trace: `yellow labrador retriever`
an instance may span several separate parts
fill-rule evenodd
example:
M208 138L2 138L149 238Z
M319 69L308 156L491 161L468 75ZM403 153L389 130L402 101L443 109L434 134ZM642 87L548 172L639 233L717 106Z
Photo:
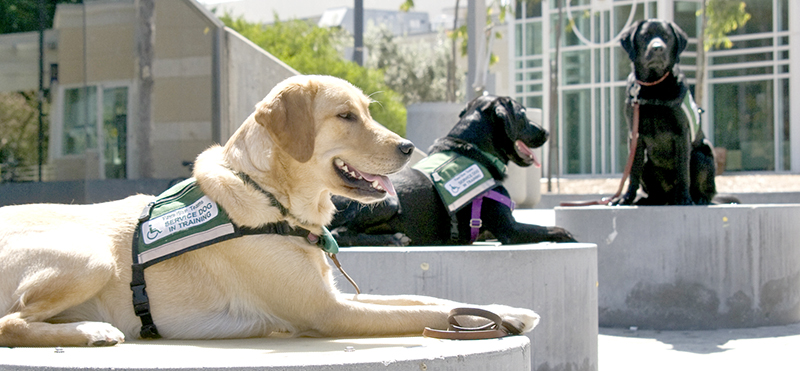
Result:
M199 155L193 172L200 190L229 214L232 223L243 228L257 228L268 223L283 222L319 235L334 213L331 193L374 203L393 189L386 175L400 170L407 162L414 145L375 123L368 111L370 101L359 89L340 79L322 76L295 76L276 86L224 146L213 146ZM270 233L243 236L212 244L150 266L145 271L150 316L162 338L193 339L261 337L277 334L331 337L421 334L426 327L447 328L449 310L462 304L428 297L408 296L346 295L337 291L325 253L307 238ZM0 346L106 346L139 336L143 321L135 314L132 302L132 241L141 212L155 197L138 194L119 201L89 205L40 204L0 207ZM485 306L522 331L530 331L540 320L534 311L498 305Z

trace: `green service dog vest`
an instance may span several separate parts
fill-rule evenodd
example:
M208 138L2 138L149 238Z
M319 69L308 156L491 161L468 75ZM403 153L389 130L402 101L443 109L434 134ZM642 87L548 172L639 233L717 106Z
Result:
M691 93L688 90L685 95L681 105L681 109L684 113L689 121L690 129L690 141L694 142L700 129L700 122L699 109L692 97Z
M472 205L471 218L469 223L470 231L470 242L475 242L482 226L481 213L483 198L489 198L507 206L513 211L515 203L508 197L492 189L502 184L495 180L487 168L471 158L449 151L445 151L432 154L411 167L426 175L433 183L435 188L441 199L446 206L451 219L451 228L450 233L452 241L458 241L459 233L457 219L455 213L463 207L471 203ZM505 173L507 169L506 165L496 157L481 151L501 173Z
M412 167L429 177L432 181L437 192L451 215L488 190L500 185L491 175L488 169L471 158L460 155L454 152L446 151L432 154L420 161ZM489 158L505 173L506 166L496 157L483 153Z
M133 236L132 250L133 260L131 289L133 293L134 312L142 319L142 328L140 334L143 338L156 338L160 337L150 315L149 302L145 289L144 269L154 264L203 247L230 239L248 235L265 234L274 234L304 237L310 243L318 246L327 253L334 254L338 253L338 245L326 227L322 226L322 235L317 235L303 228L290 226L286 221L265 224L256 228L240 227L233 223L225 210L201 191L194 178L190 178L169 188L144 208ZM285 216L288 211L269 193L263 191Z

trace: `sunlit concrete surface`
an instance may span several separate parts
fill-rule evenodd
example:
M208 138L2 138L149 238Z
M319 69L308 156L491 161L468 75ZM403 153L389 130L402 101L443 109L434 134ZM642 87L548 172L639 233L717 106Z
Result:
M161 340L128 342L111 347L93 348L0 348L0 371L115 370L200 370L207 371L270 370L336 371L409 370L502 370L530 370L530 343L526 336L512 336L499 339L459 341L414 337L336 339L298 338L285 339L265 338L228 340L187 341Z

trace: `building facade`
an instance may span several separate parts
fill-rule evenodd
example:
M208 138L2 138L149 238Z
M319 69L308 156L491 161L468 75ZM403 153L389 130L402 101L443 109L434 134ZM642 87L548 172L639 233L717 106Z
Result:
M53 174L46 179L59 181L107 179L169 178L190 176L188 163L212 144L225 142L248 116L274 85L297 72L237 33L225 27L215 16L194 0L154 1L152 29L153 34L151 67L146 72L152 80L151 94L141 95L142 81L137 74L142 53L137 47L137 27L140 2L132 0L95 0L77 4L59 4L56 11L48 62L49 88L52 99L48 164ZM0 89L35 89L35 84L4 84ZM150 174L144 174L141 163L152 162ZM149 106L149 123L141 117L145 105ZM0 66L19 64L19 58L12 61L0 60ZM0 46L13 42L0 37Z
M623 114L625 80L631 71L631 63L618 41L619 34L638 20L657 18L671 20L681 27L689 37L688 46L680 58L680 66L694 90L700 18L696 15L701 5L699 0L562 0L562 31L559 55L555 56L556 28L559 23L558 0L518 0L511 28L511 94L529 107L544 107L546 123L550 115L557 114L559 166L553 173L595 175L621 173L627 159L628 129ZM800 108L792 109L792 92L800 91L800 58L790 59L791 50L800 50L800 23L791 23L800 20L800 3L789 0L744 0L747 12L752 16L745 26L727 35L733 43L732 49L713 48L707 53L705 95L702 102L697 102L705 111L702 118L704 132L724 158L725 172L800 172ZM555 57L558 63L558 110L551 113L549 100L551 62Z

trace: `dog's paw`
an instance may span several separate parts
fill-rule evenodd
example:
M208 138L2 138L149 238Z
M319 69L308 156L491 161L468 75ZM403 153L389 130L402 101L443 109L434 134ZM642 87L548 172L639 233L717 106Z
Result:
M85 335L87 340L87 346L112 346L119 343L123 343L125 338L123 333L115 327L110 324L102 322L81 322L77 324L76 329Z
M548 227L548 237L549 241L556 242L578 242L570 232L563 228L559 227Z
M410 244L411 240L407 235L398 232L392 236L391 241L393 245L401 247L407 246Z
M497 314L503 319L505 327L510 330L511 333L527 333L534 329L538 324L540 320L540 316L533 311L528 309L511 307L499 305L491 305L487 309Z

